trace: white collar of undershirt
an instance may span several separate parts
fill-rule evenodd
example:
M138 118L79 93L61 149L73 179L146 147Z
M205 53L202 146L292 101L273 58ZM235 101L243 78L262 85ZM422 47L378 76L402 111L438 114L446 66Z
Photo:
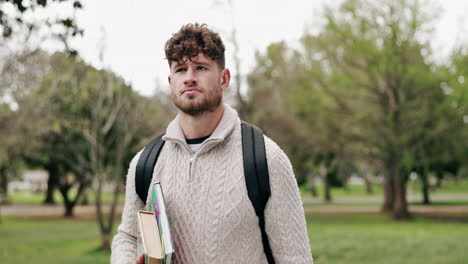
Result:
M194 153L198 151L200 148L202 144L203 143L200 143L196 144L188 144L188 145Z

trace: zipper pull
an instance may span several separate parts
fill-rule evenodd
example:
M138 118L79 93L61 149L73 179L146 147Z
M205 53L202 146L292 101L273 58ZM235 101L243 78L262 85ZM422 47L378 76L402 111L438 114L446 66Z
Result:
M194 155L193 154L190 156L189 165L189 180L193 179L192 178L192 164L194 159Z

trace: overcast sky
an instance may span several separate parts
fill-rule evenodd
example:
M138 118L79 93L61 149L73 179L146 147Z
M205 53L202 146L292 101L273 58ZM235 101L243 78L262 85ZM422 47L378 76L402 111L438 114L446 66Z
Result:
M227 0L203 0L193 1L189 0L171 1L139 0L83 0L84 9L78 13L78 24L85 29L85 36L74 40L74 46L85 60L97 67L105 66L122 76L138 91L147 95L152 94L157 82L167 83L168 68L163 52L165 41L184 24L194 22L206 23L210 27L219 31L227 47L227 67L232 68L232 45L228 39L234 26L237 30L243 73L249 72L254 63L255 50L263 51L268 44L276 41L285 40L289 43L297 42L305 30L320 24L320 14L323 4L337 5L341 0L290 0L286 1L266 0L232 0L232 5L223 4ZM445 0L440 2L443 10L436 28L435 48L446 56L452 46L464 36L468 35L468 0ZM103 64L99 58L99 47L104 47Z

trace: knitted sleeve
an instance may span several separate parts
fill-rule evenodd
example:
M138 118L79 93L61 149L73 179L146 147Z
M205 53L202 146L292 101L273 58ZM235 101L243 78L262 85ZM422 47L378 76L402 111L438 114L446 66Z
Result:
M144 204L136 193L135 184L135 170L141 151L132 159L127 175L126 185L125 202L121 221L116 234L113 239L111 257L111 264L133 264L137 257L137 239L138 229L137 212L144 208Z
M293 172L291 164L288 158L278 145L265 136L265 142L270 181L271 195L265 210L265 218L266 232L268 236L274 258L277 264L292 263L297 264L299 263L308 264L312 263L312 256L308 236L303 206L296 179Z

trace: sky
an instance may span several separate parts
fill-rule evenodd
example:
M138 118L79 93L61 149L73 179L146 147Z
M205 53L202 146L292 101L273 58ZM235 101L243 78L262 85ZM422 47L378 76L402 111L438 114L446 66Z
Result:
M288 43L296 43L306 30L318 28L322 22L320 14L324 3L333 6L338 5L342 0L290 0L286 1L268 0L231 0L231 4L226 0L200 0L196 1L184 0L165 1L145 0L83 0L84 10L77 12L77 22L85 31L84 36L74 39L72 44L86 61L96 67L110 69L122 77L142 94L151 95L156 87L166 87L169 71L167 62L164 58L164 44L183 24L196 22L205 23L211 28L219 32L226 45L226 63L233 75L231 31L235 28L240 49L241 73L246 74L254 65L255 50L263 52L268 45L274 42L284 40ZM438 2L441 6L441 15L436 25L434 47L443 56L447 56L454 44L467 40L468 30L468 0L445 0Z

